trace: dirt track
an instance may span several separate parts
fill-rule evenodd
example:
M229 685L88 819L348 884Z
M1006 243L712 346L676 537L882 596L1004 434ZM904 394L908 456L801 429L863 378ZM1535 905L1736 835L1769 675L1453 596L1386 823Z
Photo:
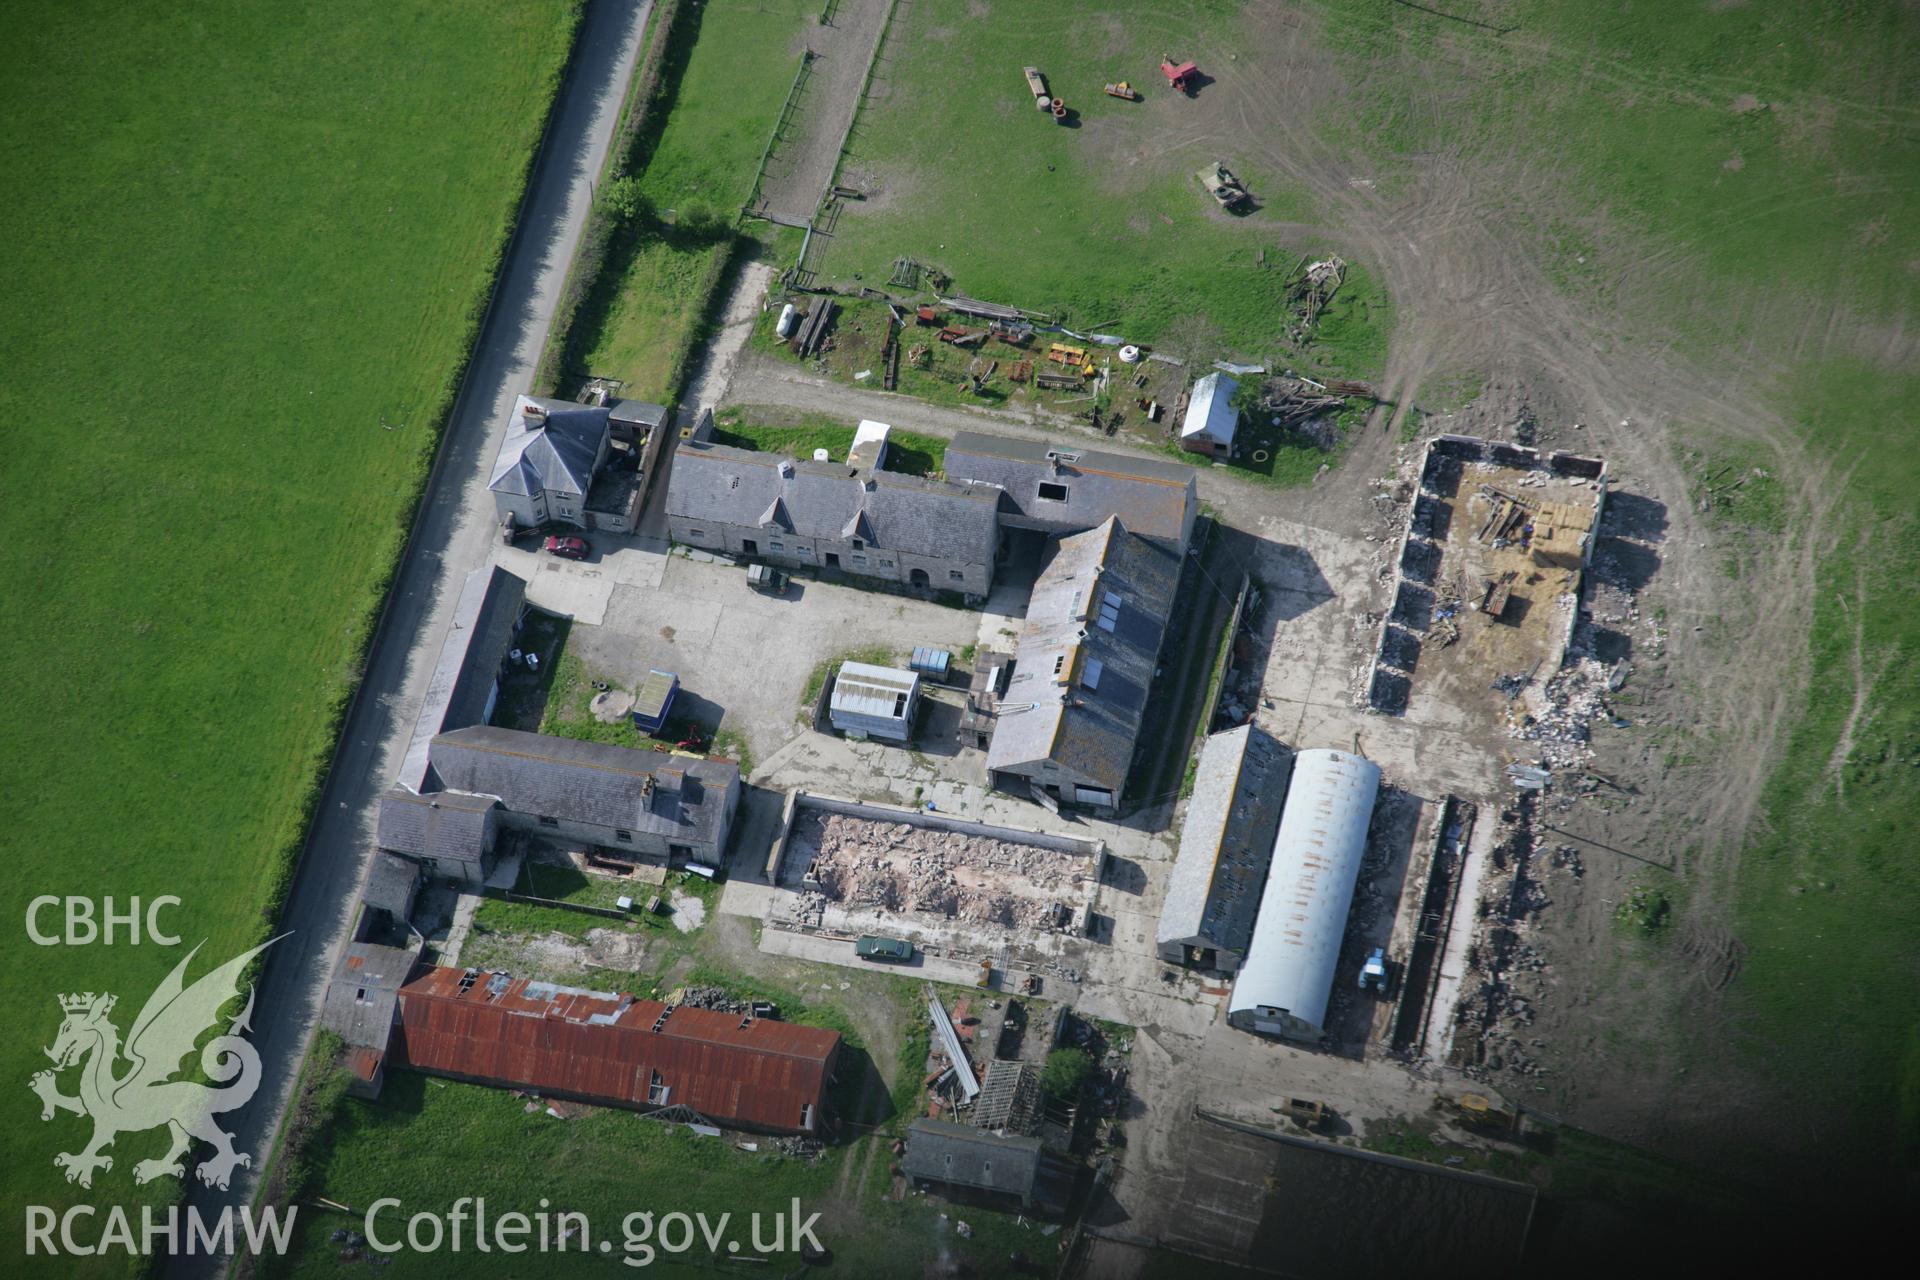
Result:
M768 215L796 226L808 223L833 173L843 140L856 111L869 62L892 0L843 0L835 9L831 26L808 26L806 44L815 56L787 130L770 153L761 186L760 209Z

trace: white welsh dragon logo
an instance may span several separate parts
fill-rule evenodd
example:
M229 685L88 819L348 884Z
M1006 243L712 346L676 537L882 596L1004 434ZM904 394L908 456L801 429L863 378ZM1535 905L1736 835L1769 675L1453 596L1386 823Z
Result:
M219 1021L222 1009L239 996L239 982L249 963L277 938L245 953L186 987L183 977L197 945L147 1000L122 1046L117 1028L108 1020L118 997L91 993L60 996L65 1017L53 1045L45 1050L56 1066L33 1075L30 1088L43 1100L42 1120L50 1120L60 1110L92 1118L93 1138L80 1153L58 1153L53 1160L71 1182L90 1188L95 1169L112 1170L112 1158L102 1153L120 1133L168 1127L171 1145L162 1157L139 1161L133 1168L138 1184L165 1175L184 1177L184 1159L194 1138L212 1145L215 1151L196 1171L206 1185L226 1189L234 1168L251 1165L250 1155L234 1151L231 1135L220 1128L213 1116L243 1106L257 1090L262 1074L259 1052L239 1034L249 1029L254 994L249 987L246 1008L228 1023L227 1033L211 1039L199 1054L202 1071L219 1088L175 1077L202 1034ZM59 1093L55 1074L83 1061L77 1097ZM122 1073L115 1072L123 1057L130 1066Z

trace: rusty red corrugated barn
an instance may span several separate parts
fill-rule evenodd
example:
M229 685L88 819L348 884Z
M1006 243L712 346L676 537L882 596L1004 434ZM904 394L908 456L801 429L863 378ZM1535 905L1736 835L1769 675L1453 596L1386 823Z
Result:
M818 1126L840 1045L837 1032L617 995L589 992L483 972L435 967L422 972L399 989L399 1016L388 1059L395 1065L479 1083L510 1086L591 1102L645 1108L684 1104L719 1124L782 1133L810 1133Z

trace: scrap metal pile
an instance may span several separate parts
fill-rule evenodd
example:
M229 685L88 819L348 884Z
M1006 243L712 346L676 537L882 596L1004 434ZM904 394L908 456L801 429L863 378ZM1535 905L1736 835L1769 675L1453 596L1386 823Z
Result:
M795 819L794 847L814 851L805 882L805 897L857 907L921 912L970 922L1039 929L1068 927L1088 869L1084 859L1029 844L832 813L804 812Z

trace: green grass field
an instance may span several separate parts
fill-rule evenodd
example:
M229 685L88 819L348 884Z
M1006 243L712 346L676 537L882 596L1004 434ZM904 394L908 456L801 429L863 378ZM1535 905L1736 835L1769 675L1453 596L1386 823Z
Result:
M1912 246L1920 226L1920 127L1909 91L1920 28L1911 9L1870 4L1601 6L1573 0L1447 4L1449 14L1512 29L1501 37L1383 0L1311 4L1356 89L1349 109L1315 124L1358 149L1411 165L1437 147L1529 175L1525 184L1485 183L1505 217L1525 230L1555 286L1626 331L1649 324L1709 368L1728 350L1780 354L1760 392L1789 410L1811 452L1839 477L1840 502L1816 529L1778 483L1784 467L1765 447L1702 436L1679 423L1674 448L1698 452L1697 484L1718 494L1710 522L1729 547L1727 573L1813 537L1832 548L1820 566L1808 651L1793 665L1810 678L1807 702L1765 795L1765 817L1741 858L1732 925L1749 958L1729 996L1744 1061L1787 1088L1838 1102L1848 1128L1825 1145L1857 1152L1861 1169L1920 1168L1920 991L1912 977L1920 919L1920 872L1912 858L1915 766L1920 763L1919 605L1911 588L1920 559L1914 495L1920 488L1912 422L1920 381L1886 336L1911 327L1920 299ZM1837 312L1823 342L1805 340L1805 315ZM1383 165L1383 191L1405 175ZM1741 473L1750 484L1722 492Z
M1227 155L1260 204L1261 217L1240 220L1218 213L1193 173L1218 157L1198 143L1167 139L1177 108L1160 85L1147 83L1169 29L1228 26L1239 7L1210 0L1158 7L1150 22L1122 22L1099 0L1068 0L1043 6L996 0L973 6L964 22L941 6L913 6L897 19L883 60L886 89L863 106L846 166L851 181L874 188L869 200L846 204L826 248L809 259L823 277L884 287L902 255L949 273L958 292L1032 310L1062 313L1067 325L1170 346L1194 358L1283 358L1329 374L1374 377L1383 363L1392 311L1381 287L1357 262L1307 351L1285 351L1280 334L1288 272L1301 253L1339 246L1281 242L1261 221L1310 217L1303 194ZM1077 128L1056 127L1035 110L1019 79L1019 67L1037 60L1077 114ZM1128 77L1149 99L1134 104L1103 96L1101 84Z
M604 274L582 311L570 350L577 353L568 374L623 378L626 396L671 401L679 390L687 356L705 328L709 299L734 255L753 247L753 239L734 231L734 218L753 183L754 171L798 68L802 27L818 16L818 0L734 0L688 7L675 30L667 64L671 97L655 109L669 112L649 154L640 159L640 184L661 220L629 236L610 250Z
M357 1L310 9L189 3L138 9L95 3L16 5L5 167L23 191L0 212L10 304L0 326L9 453L0 594L22 633L0 680L0 755L14 812L1 837L12 978L2 1007L20 1031L0 1053L0 1075L15 1091L0 1120L10 1202L153 1201L178 1188L168 1179L136 1192L128 1170L162 1135L129 1136L90 1195L64 1183L50 1158L84 1140L79 1120L43 1125L23 1083L59 1025L58 992L115 991L123 1030L182 952L160 947L37 948L20 933L28 898L41 894L184 899L168 923L222 961L260 937L276 900L426 469L571 41L575 2L378 4ZM9 1214L0 1249L15 1256L21 1219Z

